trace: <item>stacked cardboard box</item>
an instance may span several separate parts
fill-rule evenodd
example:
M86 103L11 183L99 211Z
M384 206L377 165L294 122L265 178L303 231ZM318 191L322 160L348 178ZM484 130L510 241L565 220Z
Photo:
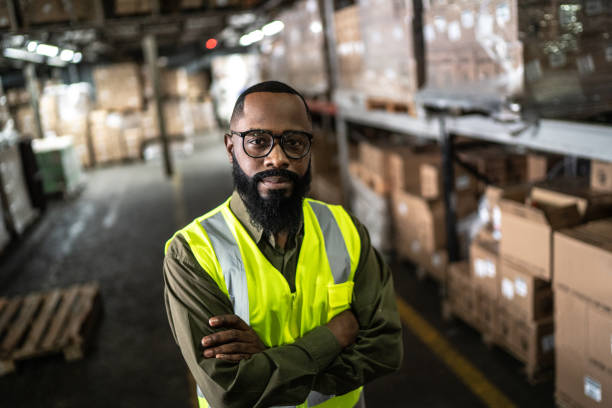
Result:
M351 176L352 198L352 209L354 214L363 224L368 230L370 237L371 244L378 250L382 252L387 252L393 249L391 233L391 219L389 216L389 200L387 194L380 194L373 190L358 177Z
M125 157L125 144L122 137L122 118L120 113L110 113L104 110L95 110L90 112L89 118L92 144L96 163L100 164L119 161Z
M68 2L60 0L21 0L20 2L22 15L26 21L27 24L51 23L68 21L76 19L78 20L88 18L91 14L92 6L92 2L88 0L84 0Z
M517 0L493 1L484 5L480 1L463 0L450 2L424 2L424 37L426 46L427 86L436 89L450 97L482 98L488 95L496 98L520 94L522 90L522 45L519 41L518 33Z
M496 185L508 185L525 182L527 175L527 159L525 155L510 153L501 147L497 146L477 148L457 152L458 157L464 162L472 167L481 174L486 176L491 184ZM479 192L485 191L485 184L481 182L478 187Z
M98 109L102 109L122 111L127 110L141 110L143 106L142 88L140 77L140 71L137 65L133 63L122 63L98 67L94 69L93 76L96 89L97 105ZM121 77L120 81L116 80Z
M203 72L197 72L191 73L184 69L160 69L160 78L162 97L167 98L185 98L191 100L200 100L207 96L208 90L208 79ZM153 94L152 84L149 77L148 69L143 69L144 87L144 96L147 98L152 98Z
M284 12L279 18L284 24L284 29L281 33L284 42L285 68L289 73L289 82L297 89L308 95L319 95L325 93L328 89L328 83L326 71L324 45L324 32L317 0L303 0L297 2L292 8Z
M374 99L385 99L407 104L412 104L414 94L423 82L423 65L418 63L422 60L421 11L419 7L420 1L405 0L401 1L373 0L360 0L359 5L359 17L361 24L361 36L363 40L363 77L361 81L361 88L366 95Z
M150 0L115 0L115 13L119 15L135 14L139 14L150 13L152 10L152 5Z
M336 11L334 16L336 39L336 50L338 58L338 68L340 75L340 87L348 89L358 89L361 82L363 63L364 46L361 34L359 8L356 4Z
M15 124L16 128L22 135L30 137L34 137L36 134L34 116L34 111L31 106L27 105L23 105L18 107L15 115Z
M556 394L558 404L564 406L589 407L612 406L612 312L612 222L610 218L581 225L573 229L559 231L554 233L555 297L556 358Z
M312 145L311 154L311 163L312 179L310 192L312 197L331 204L344 204L343 192L341 187L340 172L337 156L338 157L337 145L335 141L331 140L330 135L326 135L321 132L315 135L316 142Z
M23 172L21 158L17 146L9 146L0 149L0 193L2 196L2 200L6 205L6 209L10 228L20 236L36 217L37 213L31 204L25 178Z
M8 8L6 4L2 4L1 6L0 4L0 28L10 27L10 20ZM0 244L0 248L2 247Z

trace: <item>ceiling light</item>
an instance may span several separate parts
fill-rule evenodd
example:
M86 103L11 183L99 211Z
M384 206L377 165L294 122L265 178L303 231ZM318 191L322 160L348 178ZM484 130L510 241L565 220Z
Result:
M322 30L322 25L320 21L314 21L310 24L310 28L311 32L316 33L320 33Z
M32 53L36 52L36 47L37 49L38 43L35 41L29 41L27 45L27 51L31 52Z
M43 62L43 57L39 55L30 53L25 50L21 49L13 48L5 48L3 51L3 55L8 58L22 60L39 63Z
M280 33L283 29L285 24L281 21L277 20L269 23L263 26L262 29L263 34L267 36L271 36Z
M73 57L72 60L73 63L78 63L82 61L83 56L81 52L76 52Z
M55 57L57 56L59 52L59 48L57 46L46 44L38 44L37 48L36 49L36 53L42 55L50 57Z
M73 50L67 49L63 49L65 50L62 50L59 56L59 57L62 61L71 62L73 59L75 53Z

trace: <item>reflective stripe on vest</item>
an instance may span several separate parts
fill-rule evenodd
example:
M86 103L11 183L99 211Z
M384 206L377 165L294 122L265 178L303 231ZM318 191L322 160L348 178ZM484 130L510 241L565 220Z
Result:
M249 304L246 272L242 260L239 248L223 216L222 212L219 211L214 215L205 219L201 223L202 227L206 230L218 260L221 266L227 288L234 311L245 323L249 324Z

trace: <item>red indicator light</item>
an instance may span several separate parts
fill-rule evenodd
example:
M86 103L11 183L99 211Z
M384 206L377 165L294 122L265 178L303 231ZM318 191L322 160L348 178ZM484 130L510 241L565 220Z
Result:
M205 45L208 50L213 49L217 46L218 42L216 39L212 38L211 38L207 40Z

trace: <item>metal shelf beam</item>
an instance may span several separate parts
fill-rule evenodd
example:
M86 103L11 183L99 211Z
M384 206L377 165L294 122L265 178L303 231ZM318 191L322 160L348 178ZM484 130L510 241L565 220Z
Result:
M612 126L544 119L535 124L528 124L523 122L509 123L498 122L490 118L478 115L469 115L458 117L448 116L446 120L447 131L454 134L497 143L523 147L535 150L592 159L607 161L612 161ZM363 109L350 109L341 105L338 109L339 115L343 120L401 133L405 133L424 138L439 140L440 136L439 122L434 118L430 119L415 118L404 114L373 111L367 111Z

